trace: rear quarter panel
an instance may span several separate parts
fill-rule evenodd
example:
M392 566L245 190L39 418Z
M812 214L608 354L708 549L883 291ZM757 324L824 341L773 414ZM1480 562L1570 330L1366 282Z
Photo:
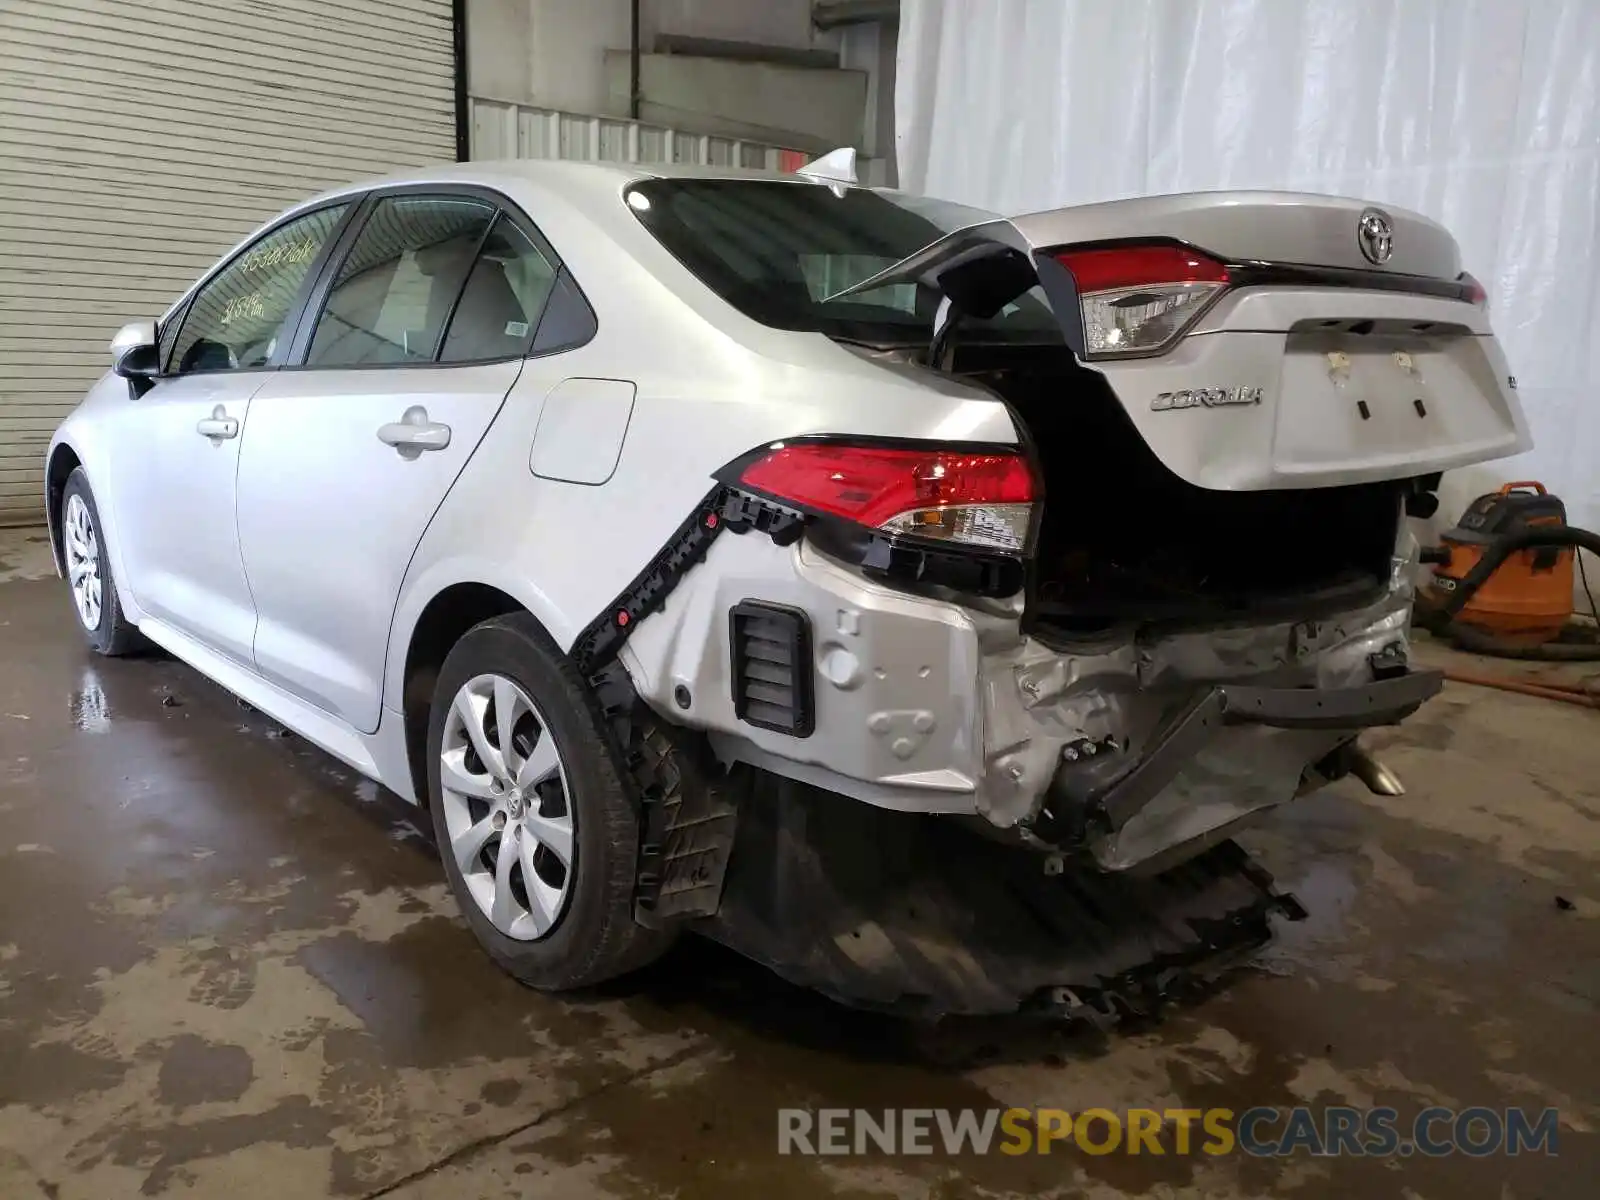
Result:
M530 609L564 650L631 583L714 486L713 473L740 454L774 440L821 433L1014 442L1016 431L1004 406L985 391L848 350L820 335L771 330L745 318L698 282L623 211L622 227L600 228L553 198L548 205L529 195L523 202L572 271L598 315L598 334L589 344L567 352L530 359L500 414L423 537L402 588L387 659L385 692L391 708L398 704L411 631L427 602L452 583L477 582L497 587ZM531 466L545 396L564 380L583 377L630 381L638 389L615 470L601 486L536 477ZM609 202L624 207L617 187Z

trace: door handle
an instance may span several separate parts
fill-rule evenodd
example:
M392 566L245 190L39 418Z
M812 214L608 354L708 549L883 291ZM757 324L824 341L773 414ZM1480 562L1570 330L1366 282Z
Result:
M385 444L395 448L402 458L410 460L417 458L424 451L442 450L450 445L451 431L449 425L429 420L427 410L421 406L412 406L405 411L400 421L384 424L377 431L378 438Z
M196 426L197 432L211 439L214 445L220 445L222 440L235 438L239 432L239 420L227 416L223 405L216 405L210 417L199 420Z

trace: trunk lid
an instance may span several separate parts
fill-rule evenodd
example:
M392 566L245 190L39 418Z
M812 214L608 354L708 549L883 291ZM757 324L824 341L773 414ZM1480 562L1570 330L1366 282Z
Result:
M1223 261L1312 265L1453 280L1462 271L1456 242L1447 230L1423 215L1357 199L1296 193L1235 191L1135 198L1045 211L1013 218L1013 223L1032 247L1056 247L1088 242L1168 237L1202 249ZM1389 221L1390 256L1376 264L1363 253L1359 230L1362 214L1375 210Z
M1468 301L1457 244L1447 230L1422 215L1354 199L1275 192L1219 192L1141 198L1072 207L989 221L955 231L838 295L914 281L939 289L959 310L985 317L1038 285L1073 352L1105 376L1134 426L1167 468L1197 486L1234 491L1332 486L1426 474L1520 452L1531 444L1510 375L1481 305ZM1227 283L1171 341L1148 353L1104 356L1089 352L1078 282L1057 257L1063 250L1176 243L1226 267Z

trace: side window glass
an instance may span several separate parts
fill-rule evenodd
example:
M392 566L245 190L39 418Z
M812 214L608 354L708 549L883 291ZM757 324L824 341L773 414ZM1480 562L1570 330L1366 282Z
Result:
M567 269L563 268L559 273L549 301L538 323L536 334L530 353L536 355L553 353L583 345L594 337L598 329L597 318Z
M464 197L400 196L385 198L373 209L338 273L314 332L306 365L321 368L433 362L442 332L496 209L492 205Z
M312 212L270 232L246 249L199 289L179 321L165 361L169 373L245 369L266 365L285 335L284 324L317 257L349 207L338 205ZM163 347L169 342L163 330Z
M471 272L449 327L440 361L465 362L515 357L525 353L555 282L557 270L529 238L503 215L493 227Z

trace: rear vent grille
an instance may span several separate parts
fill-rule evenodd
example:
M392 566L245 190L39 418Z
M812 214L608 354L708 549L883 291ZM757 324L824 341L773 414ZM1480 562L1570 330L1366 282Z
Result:
M803 738L811 735L814 724L810 625L802 610L746 600L730 609L732 695L736 716L747 724Z

